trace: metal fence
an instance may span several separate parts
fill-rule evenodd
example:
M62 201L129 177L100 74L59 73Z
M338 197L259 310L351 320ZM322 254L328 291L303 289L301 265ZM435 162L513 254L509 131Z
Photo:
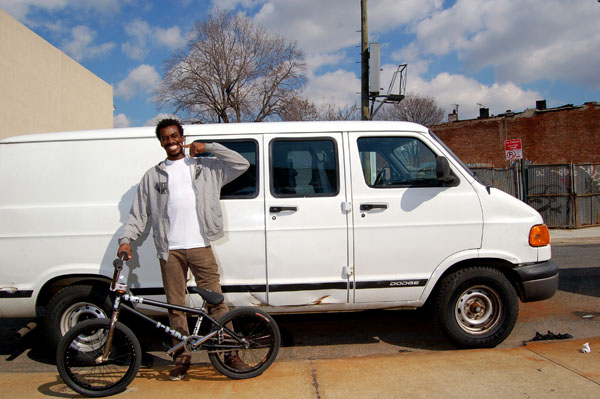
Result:
M481 180L493 187L500 189L526 202L540 212L549 227L560 228L573 228L600 225L600 164L563 164L561 165L526 165L521 169L517 168L501 169L478 167L471 168Z

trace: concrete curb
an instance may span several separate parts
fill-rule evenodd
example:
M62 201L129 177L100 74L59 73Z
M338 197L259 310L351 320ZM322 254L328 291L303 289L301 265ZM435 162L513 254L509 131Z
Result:
M550 229L551 245L600 245L600 227L593 226L591 227L576 229Z

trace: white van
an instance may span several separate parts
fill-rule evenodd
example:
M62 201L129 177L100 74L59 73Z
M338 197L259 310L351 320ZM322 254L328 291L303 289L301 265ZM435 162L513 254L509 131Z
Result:
M390 308L419 308L429 301L442 331L457 347L492 347L506 339L518 317L518 300L531 301L552 297L558 285L558 267L552 262L548 231L537 211L502 191L484 186L433 133L419 125L402 122L304 122L203 125L185 126L186 141L216 141L241 153L251 163L250 170L221 190L226 236L213 244L221 269L223 291L229 306L259 306L272 313L321 312ZM0 254L0 317L44 317L49 338L54 342L73 324L85 318L104 317L111 310L107 287L117 249L117 241L142 173L166 157L151 127L18 136L0 141ZM155 248L151 237L135 248L127 278L134 294L159 298L164 294Z

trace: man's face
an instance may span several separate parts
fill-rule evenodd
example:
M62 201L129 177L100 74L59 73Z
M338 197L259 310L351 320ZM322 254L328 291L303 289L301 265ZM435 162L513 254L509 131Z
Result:
M175 160L180 159L184 157L184 138L179 132L177 126L168 126L160 130L159 134L160 136L160 141L161 145L165 150L167 154L167 158L171 160Z

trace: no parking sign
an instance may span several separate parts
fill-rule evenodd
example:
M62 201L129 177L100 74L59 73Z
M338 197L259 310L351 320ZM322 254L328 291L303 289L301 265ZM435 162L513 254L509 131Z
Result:
M523 158L522 145L521 139L513 139L509 140L505 140L505 149L506 159L510 161L514 160L518 160Z

